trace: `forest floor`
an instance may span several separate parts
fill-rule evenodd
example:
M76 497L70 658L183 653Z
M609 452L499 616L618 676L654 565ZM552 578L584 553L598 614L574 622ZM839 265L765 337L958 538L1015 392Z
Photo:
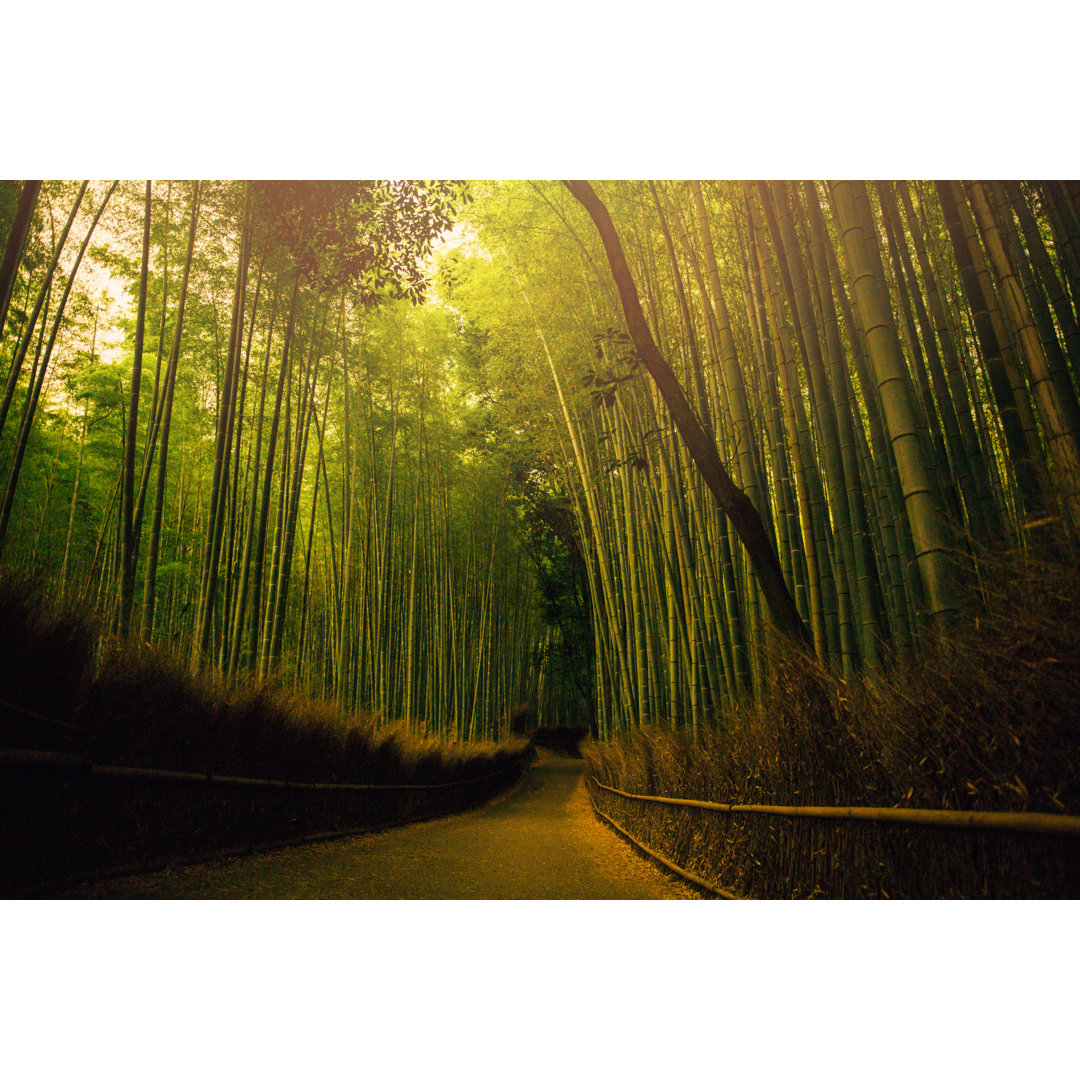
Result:
M584 780L584 762L540 750L540 759L519 783L481 808L447 818L404 826L373 835L317 843L85 885L64 894L67 899L692 899L698 895L637 855L593 814Z

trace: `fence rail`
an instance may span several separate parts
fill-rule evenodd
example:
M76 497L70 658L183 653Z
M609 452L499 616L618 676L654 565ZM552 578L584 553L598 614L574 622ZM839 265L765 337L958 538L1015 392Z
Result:
M0 897L52 896L86 882L317 841L354 836L462 810L509 784L527 767L524 759L478 776L432 783L341 783L268 778L95 763L82 741L63 751L0 746L0 820L21 820L25 826L0 832ZM30 814L20 799L28 792L42 804Z
M588 778L596 787L630 800L693 807L715 812L734 814L762 814L796 818L808 818L868 821L883 824L913 825L924 827L1008 832L1055 836L1080 836L1080 816L1032 812L934 810L910 808L788 806L764 804L724 804L699 800L672 798L631 793L600 783L591 773Z
M47 726L61 729L85 736L85 729L67 721L62 721L0 698L0 710L16 713L27 717Z
M243 785L312 790L396 791L412 790L436 790L476 783L495 778L520 767L515 764L482 776L433 784L370 784L311 782L246 777L124 766L94 764L88 758L75 754L32 750L0 749L0 762L57 767L75 767L89 770L94 776L124 777L138 779L157 779L181 782L194 782L233 786Z
M683 867L671 861L664 855L658 852L633 835L620 824L599 809L593 800L592 804L594 812L639 849L680 877L708 892L722 899L731 900L740 899L737 895L709 882Z

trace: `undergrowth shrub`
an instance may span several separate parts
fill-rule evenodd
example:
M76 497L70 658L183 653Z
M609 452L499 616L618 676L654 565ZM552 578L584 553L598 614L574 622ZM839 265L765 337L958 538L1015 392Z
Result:
M196 676L170 654L151 647L126 643L102 634L94 621L71 611L57 612L39 599L29 585L0 582L0 712L24 745L33 745L50 735L42 721L53 719L78 729L83 734L65 733L72 749L84 749L95 763L315 782L436 782L466 778L519 759L526 749L526 740L450 744L410 733L402 724L388 724L363 710L345 716L331 703L312 700L281 686L249 682L229 683L212 671Z
M98 631L95 621L74 611L40 603L29 584L3 578L0 582L0 701L55 719L70 720L74 705L92 674ZM20 725L8 715L4 716L5 728L14 734Z
M739 804L904 806L937 809L1080 812L1080 570L1073 564L1041 562L1012 555L980 558L979 576L951 630L911 664L890 663L885 669L847 682L773 644L769 681L758 703L742 702L693 739L687 733L650 726L614 743L587 745L586 756L597 780L627 791ZM597 791L598 806L645 841L706 878L742 895L769 897L816 896L1074 896L1080 894L1079 845L1075 840L703 811L632 802Z
M51 611L26 585L0 585L0 749L60 751L97 764L308 783L410 785L409 791L339 791L186 783L169 786L136 777L102 785L80 766L24 765L17 759L0 762L0 896L8 888L145 861L312 833L380 826L465 808L505 787L525 764L530 748L526 739L454 745L422 737L369 713L340 714L334 704L309 700L278 685L228 682L212 674L195 677L173 657L152 648L119 642L76 614ZM446 784L471 780L469 786L416 790L413 786Z

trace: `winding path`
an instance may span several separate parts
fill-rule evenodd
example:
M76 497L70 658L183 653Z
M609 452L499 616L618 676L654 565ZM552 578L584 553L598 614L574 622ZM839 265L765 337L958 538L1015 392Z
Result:
M584 761L544 755L515 787L478 809L444 819L408 825L374 835L315 843L83 886L68 897L94 899L691 899L697 894L637 855L593 815L584 783Z

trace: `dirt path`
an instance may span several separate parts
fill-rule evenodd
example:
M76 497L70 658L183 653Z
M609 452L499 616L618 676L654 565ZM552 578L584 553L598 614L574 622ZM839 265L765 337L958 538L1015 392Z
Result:
M71 898L106 899L693 899L697 895L639 856L593 815L585 785L582 760L545 756L515 788L481 808L449 818L401 827L377 835L318 843L84 886Z

